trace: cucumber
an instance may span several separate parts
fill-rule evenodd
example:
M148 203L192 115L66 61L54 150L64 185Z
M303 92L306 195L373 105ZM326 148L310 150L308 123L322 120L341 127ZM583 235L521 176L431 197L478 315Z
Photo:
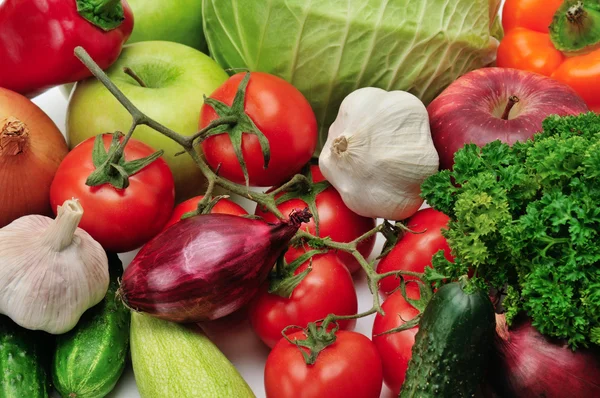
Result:
M131 351L133 367L137 387L142 398L164 398L168 397L187 398L238 398L255 397L250 388L234 367L205 334L187 327L138 313L132 313L131 338Z
M493 306L487 294L474 288L472 292L464 287L464 282L456 282L442 286L434 295L422 315L405 378L399 398L450 398L473 397L483 377L494 338L495 318Z
M58 336L52 367L52 374L55 387L63 397L76 398L98 398L106 396L115 386L124 369L128 351L130 322L130 312L116 296L119 285L118 279L122 276L123 270L121 262L116 254L107 253L109 260L110 282L106 297L97 305L85 312L75 328L68 333Z
M0 316L0 398L43 398L48 397L50 388L45 365L46 359L42 352L40 341L44 339L40 332L35 332L21 328L6 316Z

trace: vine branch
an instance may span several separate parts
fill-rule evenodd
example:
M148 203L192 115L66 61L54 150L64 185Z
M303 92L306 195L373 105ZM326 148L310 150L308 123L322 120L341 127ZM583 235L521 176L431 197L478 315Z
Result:
M138 109L118 88L82 47L76 47L75 54L95 76L123 106L132 117L132 123L129 131L118 150L122 151L138 125L146 125L174 141L178 143L193 160L208 182L207 192L199 205L199 210L213 202L212 194L216 185L246 198L256 203L275 215L281 220L285 217L277 207L275 196L300 185L310 183L304 175L299 174L283 185L269 193L251 192L247 186L235 183L219 176L217 172L213 171L200 154L196 151L195 146L210 136L214 129L226 125L231 126L238 122L237 117L222 117L211 122L204 128L190 136L179 134L151 118ZM346 243L332 241L329 237L321 238L301 229L296 234L293 241L303 241L313 248L344 251L353 255L366 274L369 288L373 296L373 305L369 310L353 315L339 316L331 313L321 321L321 329L327 330L327 327L340 321L360 318L377 313L384 315L378 292L380 282L383 278L394 276L398 277L409 276L424 280L424 274L402 270L378 274L375 269L374 264L369 262L359 251L358 247L361 242L373 238L377 233L384 232L388 228L385 223L379 225L352 241ZM314 322L311 327L316 328Z

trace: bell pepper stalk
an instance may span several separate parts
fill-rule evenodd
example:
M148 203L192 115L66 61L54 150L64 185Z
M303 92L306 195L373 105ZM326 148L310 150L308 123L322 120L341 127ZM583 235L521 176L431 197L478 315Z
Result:
M600 98L597 94L600 89L600 19L600 0L527 0L506 0L502 18L505 35L500 44L497 57L497 66L526 70L551 77L572 87L586 102L589 108L596 112L600 112Z
M92 75L73 55L74 48L83 45L94 58L101 68L106 69L119 57L122 47L132 33L133 27L133 15L131 9L125 0L46 0L41 2L37 0L6 0L0 3L0 86L19 93L31 98L54 86L81 80Z

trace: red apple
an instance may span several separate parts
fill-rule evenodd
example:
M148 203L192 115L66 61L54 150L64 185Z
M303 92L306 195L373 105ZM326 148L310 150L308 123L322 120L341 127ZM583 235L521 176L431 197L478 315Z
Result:
M483 68L468 73L454 82L428 106L432 137L440 158L440 169L451 169L454 163L454 153L469 142L481 146L496 140L500 140L511 145L518 141L525 141L541 130L542 122L547 116L554 114L562 116L579 114L589 111L584 101L571 87L548 77L525 71L505 68Z

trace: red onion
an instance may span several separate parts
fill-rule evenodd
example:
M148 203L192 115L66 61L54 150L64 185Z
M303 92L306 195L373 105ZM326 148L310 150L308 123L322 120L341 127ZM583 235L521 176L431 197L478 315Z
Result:
M223 214L202 215L182 220L160 234L145 245L125 271L120 289L121 298L132 309L150 314L159 318L175 322L196 322L215 319L228 315L243 306L255 295L279 256L285 251L290 240L295 234L302 222L309 222L311 215L307 209L290 214L289 220L271 224L258 220Z
M530 398L534 397L555 398L577 398L600 397L600 357L597 351L579 348L574 352L565 342L548 338L542 335L531 325L531 321L526 318L518 318L508 332L500 330L496 339L494 353L488 375L488 384L497 396L509 398ZM497 320L498 324L505 324L504 319L501 315Z

